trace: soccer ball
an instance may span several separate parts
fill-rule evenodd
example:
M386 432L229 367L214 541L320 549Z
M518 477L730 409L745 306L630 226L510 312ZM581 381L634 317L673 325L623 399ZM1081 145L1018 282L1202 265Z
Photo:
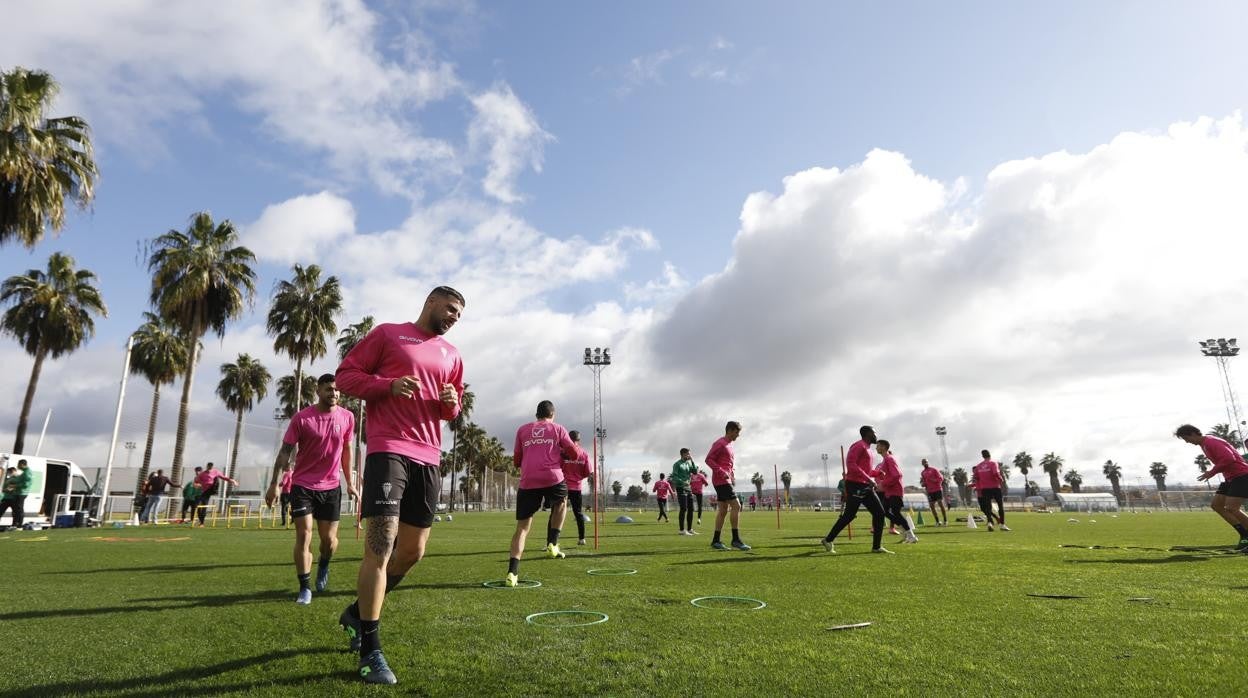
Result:
M449 522L453 521L453 519L452 515L448 514L445 518L446 521Z
M440 516L435 516L434 521L436 522L440 522L442 521L442 517L439 515Z

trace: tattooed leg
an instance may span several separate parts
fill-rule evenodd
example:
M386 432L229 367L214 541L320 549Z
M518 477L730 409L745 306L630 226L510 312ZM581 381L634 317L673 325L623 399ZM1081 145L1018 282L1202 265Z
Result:
M396 541L399 524L397 516L368 517L363 561L361 563L357 583L359 617L363 620L379 620L384 597L386 578L386 568Z

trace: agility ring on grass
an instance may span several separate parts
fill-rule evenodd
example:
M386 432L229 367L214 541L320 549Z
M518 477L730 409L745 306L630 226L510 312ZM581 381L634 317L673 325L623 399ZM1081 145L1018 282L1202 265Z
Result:
M727 596L706 596L693 599L690 603L696 607L717 610L759 610L766 607L766 603L760 600L747 597Z
M590 626L607 622L609 618L608 614L592 611L561 610L557 611L542 612L531 614L525 618L526 623L543 627L565 628ZM560 619L574 619L579 617L581 621L569 622Z
M520 588L534 588L542 586L541 582L537 580L519 580L515 587L507 587L504 580L491 580L482 582L482 586L497 589Z
M596 568L585 571L587 574L597 576L624 576L637 574L637 569L621 568Z

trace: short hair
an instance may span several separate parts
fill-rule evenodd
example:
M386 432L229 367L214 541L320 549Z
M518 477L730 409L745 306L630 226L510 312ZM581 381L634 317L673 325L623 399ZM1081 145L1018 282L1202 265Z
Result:
M660 473L659 478L660 480L664 480L666 475L665 473Z
M991 457L990 453L987 449L983 449L982 451L981 449L981 456L986 459L990 458Z
M17 466L8 466L6 470L6 472L13 472L17 470Z
M569 433L569 437L574 441L580 441L580 430L570 430Z
M681 455L690 453L690 449L686 447L687 448L681 448L680 451Z
M318 387L325 384L334 382L336 379L335 374L331 373L327 373L321 375L318 379L317 383Z
M28 461L25 459L20 459L18 462L18 467L22 466L23 465L28 465Z
M157 469L156 472L156 474L163 474L163 469Z
M886 451L891 448L891 443L887 440L881 439L877 441L877 445L883 445Z
M726 424L725 431L741 431L741 426L739 422L733 421L728 421Z
M536 417L540 419L553 417L555 409L553 403L549 400L542 400L537 406L536 413Z
M450 297L459 301L461 305L466 306L466 300L462 294L454 288L447 286L438 286L431 291L427 299L436 296Z
M207 462L206 466L207 466L208 469L215 467L213 462Z
M197 466L193 469L196 471L202 471L203 469L202 467L198 466Z
M930 468L930 464L926 458L922 458L921 461L922 464L929 465Z
M1202 434L1201 430L1190 424L1184 424L1177 428L1174 435L1177 437L1182 438L1189 436L1201 436Z
M865 438L869 432L874 434L874 427L869 425L862 425L859 430L860 437Z

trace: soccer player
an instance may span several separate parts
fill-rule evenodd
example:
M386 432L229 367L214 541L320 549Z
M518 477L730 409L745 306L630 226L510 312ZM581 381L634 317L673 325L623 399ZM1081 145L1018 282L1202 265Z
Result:
M287 458L279 482L279 487L280 497L279 501L281 509L281 523L284 528L287 523L287 515L290 502L290 495L293 484L293 472L291 464Z
M203 468L197 465L194 469L194 476L182 487L182 503L179 523L187 522L193 523L195 515L195 508L201 493L197 481L198 477L202 472ZM191 515L188 517L188 510Z
M728 421L725 428L725 435L714 441L704 461L710 468L717 499L717 509L712 548L722 550L729 549L721 540L723 523L726 517L730 518L732 534L731 547L745 552L752 548L741 540L739 532L739 517L742 507L739 495L735 493L734 453L732 444L740 436L741 426L737 421Z
M667 505L668 499L673 492L671 484L666 479L666 473L660 473L659 479L651 490L656 492L659 512L656 521L666 521L670 523L670 519L667 513Z
M237 481L228 477L220 471L216 470L213 462L208 462L205 469L198 474L195 481L201 492L195 506L198 511L198 527L203 528L204 526L210 500L217 490L217 481L224 480L237 488Z
M926 493L932 514L937 526L948 526L948 515L944 500L943 486L944 478L940 472L929 464L928 459L921 459L923 469L920 476L920 482ZM937 504L939 504L939 515L937 511Z
M977 492L979 506L985 515L989 532L994 530L991 506L994 501L997 505L998 514L996 518L1002 531L1011 531L1005 524L1002 490L1003 480L997 463L991 460L990 451L981 449L981 456L985 459L972 468L972 475L973 483Z
M692 480L696 471L696 465L692 459L688 448L682 448L680 452L681 459L672 464L670 476L668 480L675 489L679 507L678 514L678 526L680 530L680 535L695 535L696 533L693 529L693 497L690 489Z
M513 452L513 461L521 473L516 498L516 527L511 543L508 574L503 582L512 588L518 584L518 570L528 532L534 515L538 512L544 500L550 500L552 504L548 521L546 552L550 558L563 558L567 555L560 550L558 541L567 508L566 503L568 488L562 466L564 458L577 458L577 448L565 428L554 422L555 408L551 401L545 400L537 404L536 421L522 425L517 431Z
M367 455L364 464L360 516L366 520L365 545L357 581L357 600L345 609L339 619L353 649L359 649L359 674L365 683L397 684L382 651L378 626L385 596L424 555L440 490L441 422L454 419L459 413L464 388L462 360L456 348L443 337L457 323L465 305L464 297L452 287L440 286L429 292L416 322L380 324L349 352L336 371L337 386L345 393L366 401Z
M351 439L354 433L354 414L338 406L339 394L333 373L319 376L317 387L317 403L301 410L292 417L276 459L265 501L271 507L278 499L282 473L288 472L291 453L296 452L290 491L291 515L296 531L293 556L299 587L296 603L307 606L312 601L310 546L314 520L319 538L319 556L315 591L321 592L327 588L330 562L337 548L341 503L341 483L345 482L351 499L359 498L351 474Z
M861 439L851 446L846 456L845 491L843 510L831 530L821 542L826 551L835 553L834 542L836 537L856 517L859 507L866 507L872 516L872 553L893 554L881 545L885 518L889 518L875 491L871 475L872 471L869 448L878 441L872 426L863 425L859 431ZM906 542L917 542L917 538L903 517L892 521L904 529Z
M583 511L583 494L581 488L583 480L589 478L592 474L592 468L589 463L589 456L580 445L580 432L572 429L568 434L575 446L576 453L575 458L563 457L562 468L568 491L568 501L577 525L578 535L578 545L586 545L585 534L585 523Z
M1241 507L1248 494L1248 465L1239 452L1226 441L1213 435L1204 435L1196 426L1185 424L1176 429L1175 436L1190 444L1199 446L1207 458L1213 463L1213 467L1199 476L1198 480L1206 481L1218 474L1223 475L1223 481L1216 491L1210 507L1236 530L1240 538L1235 550L1248 551L1248 515L1244 514Z
M697 524L701 526L701 519L703 504L703 492L704 488L709 482L704 472L699 470L690 480L690 488L697 505ZM683 449L682 453L687 453L689 449Z
M883 504L886 515L894 524L898 521L906 521L902 513L904 488L902 475L900 469L891 453L889 441L881 439L876 442L876 451L883 457L880 466L872 473L883 496ZM900 543L917 543L917 538L911 530L907 536L902 539ZM896 533L896 528L890 528L890 533Z

